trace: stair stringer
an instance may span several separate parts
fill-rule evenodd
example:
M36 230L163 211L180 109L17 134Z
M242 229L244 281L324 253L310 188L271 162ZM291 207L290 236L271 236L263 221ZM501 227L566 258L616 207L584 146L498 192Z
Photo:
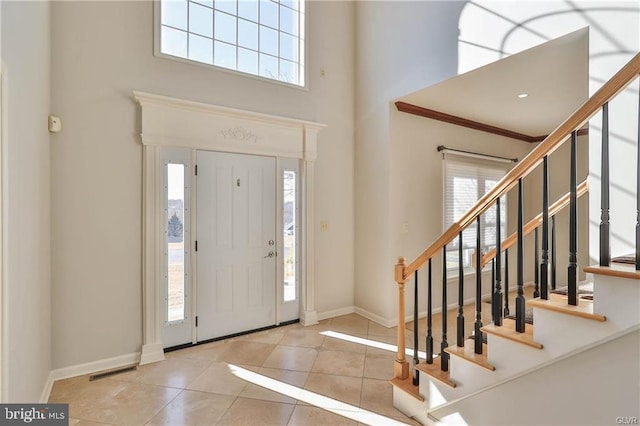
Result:
M613 423L618 419L625 418L633 420L637 413L637 402L640 398L640 389L637 385L637 378L640 374L640 365L636 362L640 354L640 325L634 325L559 357L555 357L544 363L483 389L429 411L426 425L471 424L509 425L520 424L566 424L597 425ZM603 362L612 364L607 368L602 367ZM489 407L501 407L495 411Z
M640 323L640 280L600 275L595 274L594 279L594 291L600 303L594 306L595 313L606 315L606 321L602 322L534 307L535 326L533 330L535 341L544 345L541 350L488 333L488 354L487 361L497 369L492 372L455 356L450 357L450 376L457 386L452 388L421 372L419 392L424 399L422 410L430 412L455 401L496 385L542 365L553 364L555 359L559 359L609 338L630 327L637 327ZM394 389L394 406L424 424L432 423L413 408L410 414L396 404L396 392L402 392Z

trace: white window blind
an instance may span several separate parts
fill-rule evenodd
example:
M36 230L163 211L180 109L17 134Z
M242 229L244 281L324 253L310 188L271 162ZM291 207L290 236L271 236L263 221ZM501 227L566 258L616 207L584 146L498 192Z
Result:
M476 203L478 199L491 189L508 171L510 164L494 160L477 158L446 152L443 160L444 174L444 231L453 224ZM495 204L481 216L481 242L482 250L486 251L494 247L496 242L496 209ZM463 265L465 269L472 267L472 255L475 251L476 245L477 222L475 222L463 232ZM447 268L458 271L458 250L459 240L457 238L447 246ZM503 240L506 236L506 197L501 197L501 236Z

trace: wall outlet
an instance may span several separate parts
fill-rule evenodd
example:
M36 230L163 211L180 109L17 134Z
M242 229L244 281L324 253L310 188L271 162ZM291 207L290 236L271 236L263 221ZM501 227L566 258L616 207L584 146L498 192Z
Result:
M404 235L405 234L409 233L409 226L408 222L403 222L401 226L401 231Z
M60 132L62 127L61 120L58 116L49 115L48 118L48 128L49 132L53 133Z

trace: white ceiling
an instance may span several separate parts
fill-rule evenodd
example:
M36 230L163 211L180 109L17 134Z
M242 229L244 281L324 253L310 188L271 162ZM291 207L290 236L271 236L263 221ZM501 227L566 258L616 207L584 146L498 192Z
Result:
M453 78L398 99L408 103L532 136L546 135L552 131L588 98L588 31L586 28ZM522 93L528 93L529 97L522 99L516 97Z

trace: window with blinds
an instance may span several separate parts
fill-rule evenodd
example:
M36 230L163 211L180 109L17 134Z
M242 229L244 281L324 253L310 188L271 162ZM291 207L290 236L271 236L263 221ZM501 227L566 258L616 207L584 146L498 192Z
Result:
M443 160L444 174L444 230L447 229L465 213L506 174L509 168L509 163L488 159L472 157L446 152ZM496 205L481 215L481 245L483 253L495 247L496 241ZM472 256L476 249L477 221L463 232L463 245L462 260L465 271L472 268ZM459 245L459 239L457 238L447 246L447 268L456 273L458 269ZM505 239L506 233L507 218L506 209L507 201L505 195L501 199L501 237Z

